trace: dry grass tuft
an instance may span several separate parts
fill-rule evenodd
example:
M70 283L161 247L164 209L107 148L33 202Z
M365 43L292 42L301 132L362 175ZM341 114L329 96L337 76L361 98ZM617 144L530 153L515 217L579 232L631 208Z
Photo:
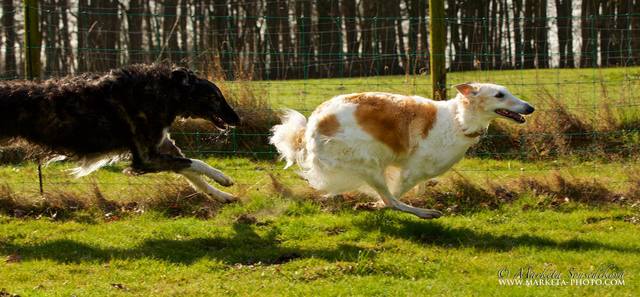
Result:
M556 206L570 201L596 205L607 203L612 203L621 201L622 194L613 192L602 183L593 179L589 180L563 176L556 172L549 177L543 178L521 178L518 182L520 191L531 191L534 195L546 198L543 203L547 203L552 206Z
M245 81L223 82L217 83L229 101L242 120L240 125L231 131L221 132L214 125L207 121L191 119L182 119L175 122L171 129L173 138L187 152L195 153L212 152L234 154L239 151L253 158L271 158L273 149L269 146L268 139L270 128L279 121L277 112L272 109L266 95L266 90Z
M550 94L547 90L543 89L539 96L538 100L545 106L545 109L540 115L532 117L526 127L526 145L529 150L536 152L542 156L559 155L557 154L565 155L570 153L572 148L577 148L584 147L590 144L594 141L591 132L595 131L594 127L587 122L582 115L572 113L562 101Z
M484 187L472 181L460 174L458 174L447 180L442 181L436 186L432 186L422 187L421 191L413 194L409 193L402 198L413 206L427 208L433 208L443 210L448 213L472 212L484 209L496 209L502 204L514 200L517 196L512 191L489 182Z
M104 196L96 184L91 193L60 190L47 191L44 195L14 192L8 185L0 186L0 212L17 217L47 217L53 219L65 219L73 217L74 213L82 211L99 214L109 221L131 213L140 213L150 210L160 211L171 217L182 216L193 216L201 218L212 218L216 213L220 206L219 202L213 200L206 195L196 192L189 186L185 184L172 184L168 183L155 188L154 192L146 199L141 201L111 200Z
M538 111L531 116L526 124L521 126L506 124L502 121L496 121L491 126L487 137L482 138L479 145L472 149L471 154L483 157L488 156L496 159L507 158L516 158L532 160L543 160L568 155L609 158L614 158L630 155L639 151L640 136L640 113L636 107L614 108L615 101L605 98L599 109L595 110L572 110L562 102L562 98L558 98L543 88L538 94Z

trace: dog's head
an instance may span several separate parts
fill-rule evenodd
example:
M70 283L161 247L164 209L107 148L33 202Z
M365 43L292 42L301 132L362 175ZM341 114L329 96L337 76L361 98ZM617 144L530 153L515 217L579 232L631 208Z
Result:
M485 117L490 120L501 117L510 119L518 123L523 123L526 121L523 115L527 115L533 113L535 109L528 103L514 96L504 87L499 85L482 83L464 83L453 86L462 96L462 101L469 109L482 114Z
M182 105L186 116L201 118L211 121L214 125L220 129L225 129L229 126L235 126L240 124L240 118L227 102L219 88L213 83L206 79L201 78L191 71L183 67L173 68L171 75L171 80L185 91L185 97Z

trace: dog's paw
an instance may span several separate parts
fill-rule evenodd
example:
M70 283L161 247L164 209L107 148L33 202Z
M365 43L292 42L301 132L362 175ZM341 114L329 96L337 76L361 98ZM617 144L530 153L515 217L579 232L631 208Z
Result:
M421 209L412 213L423 219L433 219L438 218L442 216L442 212L432 209Z
M121 172L124 174L128 176L138 176L143 174L145 173L132 167L127 167Z
M229 187L234 185L235 184L233 180L229 177L223 175L215 179L216 182L221 185L225 187Z
M211 196L212 196L217 200L222 203L231 203L235 202L239 200L239 198L231 194L223 192L219 192L221 193L211 194Z

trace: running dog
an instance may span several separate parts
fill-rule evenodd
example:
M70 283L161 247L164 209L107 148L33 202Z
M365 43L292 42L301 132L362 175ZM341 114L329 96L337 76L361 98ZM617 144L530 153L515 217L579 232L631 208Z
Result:
M218 87L210 81L199 77L186 68L174 68L163 64L145 65L139 64L113 70L106 74L87 74L38 82L20 80L0 82L0 139L22 138L52 152L78 161L80 166L74 170L75 176L83 176L125 156L131 156L131 167L125 169L125 173L136 175L165 171L172 171L182 175L197 189L225 202L235 200L232 195L218 190L208 184L200 175L211 178L223 186L230 186L234 182L218 170L199 160L186 158L170 138L167 131L177 117L194 117L209 120L221 129L226 129L228 125L238 125L241 119L228 104Z
M405 204L398 199L420 182L441 175L462 159L469 147L477 143L488 127L491 121L497 118L507 118L518 123L525 123L524 115L530 114L535 110L531 105L511 94L505 87L493 84L473 83L455 85L458 94L453 100L435 101L417 96L408 96L377 92L370 92L342 95L337 96L317 107L308 120L301 114L293 110L287 110L282 119L282 124L273 127L270 141L286 161L288 167L296 162L302 170L301 175L316 189L333 194L357 190L374 190L381 199L377 205L410 213L425 219L441 217L442 212L432 209L422 209Z

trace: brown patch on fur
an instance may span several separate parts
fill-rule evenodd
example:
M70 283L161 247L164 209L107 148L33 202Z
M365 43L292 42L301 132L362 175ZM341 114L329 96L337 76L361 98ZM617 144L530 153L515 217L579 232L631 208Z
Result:
M296 151L299 151L305 148L305 142L304 137L306 129L299 129L294 136L293 146Z
M332 136L336 134L340 127L340 123L335 115L328 115L324 117L318 122L318 128L317 126L318 131L321 135L328 136Z
M403 96L402 100L395 100L390 96L361 93L349 96L344 99L347 102L358 104L355 114L356 119L359 125L368 133L392 149L397 154L407 153L418 140L416 136L420 135L423 139L427 137L436 120L437 108L432 104L427 104L419 103L412 98Z

